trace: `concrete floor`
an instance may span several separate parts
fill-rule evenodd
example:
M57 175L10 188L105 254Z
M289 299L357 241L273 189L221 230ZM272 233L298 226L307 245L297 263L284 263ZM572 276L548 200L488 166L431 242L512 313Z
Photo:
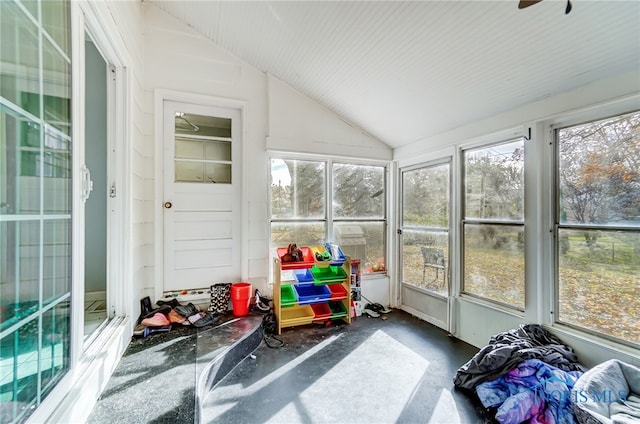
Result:
M132 343L88 422L94 424L111 423L322 423L483 423L491 421L477 400L467 393L456 390L451 382L456 370L476 353L477 349L448 335L443 331L402 311L396 310L386 315L387 319L359 317L349 325L336 321L329 326L315 325L287 328L280 337L285 346L270 349L263 340L257 348L247 346L241 355L235 352L233 368L226 376L213 382L213 388L202 396L196 395L196 380L201 372L204 346L203 340L207 340L206 351L210 349L212 335L221 334L224 327L215 327L190 333L183 329L170 333L153 335ZM260 316L250 316L239 320L260 320ZM122 414L123 403L133 407Z

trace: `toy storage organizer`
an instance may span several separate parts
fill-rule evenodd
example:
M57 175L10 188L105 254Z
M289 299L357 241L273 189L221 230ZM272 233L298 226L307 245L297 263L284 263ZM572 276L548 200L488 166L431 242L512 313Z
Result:
M351 322L350 306L351 302L350 277L350 259L345 257L340 260L335 260L323 262L305 256L305 261L282 263L280 258L274 258L274 286L273 290L274 310L277 320L277 333L280 334L282 328L324 322L331 320L342 320L347 323ZM317 250L321 247L303 248L302 251Z

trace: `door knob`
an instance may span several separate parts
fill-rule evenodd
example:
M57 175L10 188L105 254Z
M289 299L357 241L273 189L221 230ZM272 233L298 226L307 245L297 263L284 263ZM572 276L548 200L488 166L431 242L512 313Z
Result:
M172 203L168 201L164 203L164 207L168 209L172 207Z

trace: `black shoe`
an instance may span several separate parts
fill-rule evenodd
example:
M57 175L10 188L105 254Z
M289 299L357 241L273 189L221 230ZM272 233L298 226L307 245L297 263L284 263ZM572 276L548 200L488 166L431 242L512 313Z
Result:
M191 303L187 303L189 304L185 306L179 304L173 308L173 309L181 315L188 318L200 312L196 306Z
M155 303L159 306L162 306L167 305L173 308L180 305L177 299L175 298L174 297L171 301L159 300Z

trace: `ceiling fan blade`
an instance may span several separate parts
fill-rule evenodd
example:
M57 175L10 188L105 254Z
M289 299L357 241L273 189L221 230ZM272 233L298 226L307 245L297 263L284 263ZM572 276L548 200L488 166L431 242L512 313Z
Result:
M533 5L542 1L543 0L520 0L518 5L518 9L523 9Z

